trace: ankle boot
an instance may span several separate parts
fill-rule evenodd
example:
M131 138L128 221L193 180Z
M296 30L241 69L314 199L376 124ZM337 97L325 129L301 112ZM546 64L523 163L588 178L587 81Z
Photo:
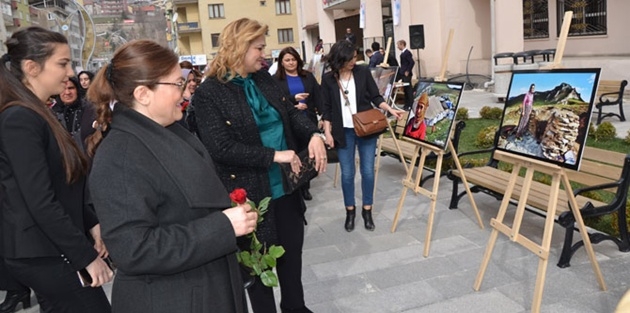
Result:
M346 210L345 231L350 232L354 230L355 220L356 213L356 209L354 208L351 210L346 209Z
M376 228L375 227L372 217L372 209L368 210L367 211L364 207L362 210L362 216L364 220L364 225L366 230L372 231Z
M30 288L29 290L13 291L10 290L6 292L6 296L4 301L0 305L0 313L12 313L16 311L17 306L21 301L23 310L31 306L30 299Z

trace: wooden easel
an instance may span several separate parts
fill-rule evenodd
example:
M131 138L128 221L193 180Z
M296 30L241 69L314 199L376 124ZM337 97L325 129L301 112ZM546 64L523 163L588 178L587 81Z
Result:
M403 188L402 192L393 221L391 232L395 232L400 214L408 191L410 189L417 194L419 193L428 197L431 201L429 215L427 222L427 230L425 236L425 242L423 256L428 257L430 248L431 238L439 185L441 173L441 168L445 151L442 149L422 142L410 141L417 145L414 151L414 155L411 161L412 165L416 163L419 154L420 158L417 169L410 165L406 178L402 182ZM437 160L433 182L432 191L419 186L421 180L426 157L431 151L437 155ZM465 175L461 175L462 183L465 188L472 206L481 230L484 228L479 212L467 182ZM455 148L449 139L448 148L459 173L463 173L463 169L459 160ZM414 171L416 175L414 179Z
M407 173L406 178L402 181L403 189L397 208L392 225L391 232L395 232L400 214L406 197L407 192L410 188L415 194L419 193L428 197L431 201L424 247L423 256L427 257L429 253L431 238L439 185L442 164L445 152L443 149L433 146L423 142L408 140L416 145L411 162L411 166L407 167L402 156L402 152L395 138L396 145ZM419 186L421 180L426 157L431 151L437 155L437 159L432 190L429 190ZM444 58L440 75L434 80L443 82L449 53L454 31L452 28L450 31ZM461 176L462 182L468 195L478 221L480 228L484 228L480 215L464 174ZM464 173L459 161L456 150L450 140L448 142L448 148L451 153L454 162L460 173ZM420 155L420 159L416 170L413 166L418 159L418 155ZM414 171L416 175L414 179Z
M568 34L573 14L573 11L567 11L564 15L560 34L556 49L556 53L554 57L554 62L550 65L540 68L543 69L547 69L562 68L562 60Z
M605 291L606 287L587 232L582 218L567 175L563 167L500 151L495 151L494 156L497 160L514 164L508 185L496 218L491 219L490 223L493 228L483 258L479 271L474 284L474 290L479 291L487 267L491 257L499 232L509 237L511 241L518 243L536 255L540 258L538 268L531 312L539 312L541 303L554 223L560 186L561 183L569 199L570 207L582 236L583 242L592 266L601 289ZM552 176L549 201L541 245L537 244L520 233L520 228L533 177L535 170ZM521 167L527 169L523 182L517 208L511 228L503 222L513 192L515 188Z

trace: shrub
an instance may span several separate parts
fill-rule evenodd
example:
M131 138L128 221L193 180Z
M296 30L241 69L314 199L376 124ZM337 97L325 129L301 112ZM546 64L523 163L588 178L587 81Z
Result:
M480 130L476 138L475 142L475 146L482 149L491 148L494 143L494 141L495 135L498 130L498 126L494 125L493 126L489 126L484 128Z
M485 106L480 110L480 114L481 118L485 119L489 119L496 120L501 119L503 112L502 108Z
M593 122L590 122L589 126L588 135L590 137L595 135L596 127Z
M468 120L469 118L469 112L467 108L459 108L457 109L456 118L454 119L459 120Z
M614 139L616 136L616 130L614 126L609 122L604 122L599 125L599 126L595 132L595 139L599 141L599 140L603 140L604 141Z
M629 130L625 138L624 137L624 142L628 144L630 144L630 130Z

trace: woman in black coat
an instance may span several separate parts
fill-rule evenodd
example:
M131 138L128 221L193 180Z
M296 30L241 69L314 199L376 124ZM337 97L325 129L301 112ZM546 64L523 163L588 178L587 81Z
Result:
M297 110L267 72L261 70L264 59L265 35L269 28L253 20L243 18L228 24L221 33L219 51L210 68L208 77L196 91L194 101L200 138L216 163L218 174L228 190L245 187L249 198L256 203L269 195L272 199L267 212L257 230L258 238L269 245L278 243L283 246L286 252L278 261L277 270L282 296L280 306L283 312L311 312L305 305L301 279L302 249L304 234L303 200L298 193L286 194L283 187L284 179L277 163L290 163L293 171L298 173L301 163L296 153L298 140L309 141L308 147L310 158L315 158L315 166L318 171L324 171L326 164L326 151L317 127L301 111ZM272 289L257 281L248 290L254 312L276 312L276 306Z
M288 47L281 50L278 59L278 68L273 77L279 84L285 93L289 96L289 100L293 103L295 108L301 111L314 123L318 123L317 115L320 109L321 97L320 87L312 73L304 70L304 64L298 52L293 47ZM310 181L301 188L302 195L305 200L312 200L312 196L309 191L310 187ZM308 142L304 141L298 141L298 148L300 152L308 147Z
M347 41L341 41L333 45L327 58L331 71L324 75L322 81L323 98L322 103L322 117L327 144L337 149L342 175L342 188L346 213L345 229L349 232L354 229L355 209L355 151L359 150L362 194L362 216L364 220L364 225L367 230L373 231L375 227L372 216L373 193L374 187L374 165L377 135L359 137L355 134L352 119L352 114L371 109L374 105L400 119L402 111L394 109L387 104L379 93L377 86L367 67L355 66L356 56L356 47Z
M14 33L7 43L8 53L2 56L0 67L0 159L1 221L2 255L5 259L7 269L14 278L35 291L42 312L110 312L110 305L101 285L111 280L114 275L102 258L108 254L100 237L100 227L94 214L84 200L85 175L87 171L87 162L79 148L50 111L46 104L49 97L62 92L68 79L73 75L70 50L66 38L61 34L37 27L30 27ZM82 287L76 272L85 269L93 282L86 288ZM89 230L96 244L91 244L86 234Z
M236 237L250 233L256 225L257 215L248 204L231 208L231 200L216 174L211 158L197 138L176 122L182 118L181 106L184 83L178 63L178 57L170 50L152 41L142 40L123 45L115 54L108 66L99 72L87 96L97 107L97 121L99 128L89 140L88 152L93 152L98 143L90 178L90 191L96 211L101 221L103 237L118 268L118 274L112 289L112 307L114 312L145 312L150 313L195 312L216 313L247 312L242 281L236 255ZM113 113L109 105L110 98L118 100Z

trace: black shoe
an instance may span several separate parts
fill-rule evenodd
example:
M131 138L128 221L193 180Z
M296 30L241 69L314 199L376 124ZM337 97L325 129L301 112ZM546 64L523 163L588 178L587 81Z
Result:
M364 225L366 230L372 231L376 228L375 227L372 217L372 209L368 210L367 211L364 207L362 210L362 216L364 220Z
M312 196L310 193L309 189L305 188L303 190L302 188L302 193L303 199L308 201L312 200L313 197Z
M355 224L356 209L353 206L353 209L351 210L346 209L346 218L344 227L347 232L350 232L354 230Z
M31 306L30 299L30 293L31 293L30 289L23 291L7 291L6 296L4 302L0 304L0 313L12 313L16 311L17 306L21 301L23 310Z

